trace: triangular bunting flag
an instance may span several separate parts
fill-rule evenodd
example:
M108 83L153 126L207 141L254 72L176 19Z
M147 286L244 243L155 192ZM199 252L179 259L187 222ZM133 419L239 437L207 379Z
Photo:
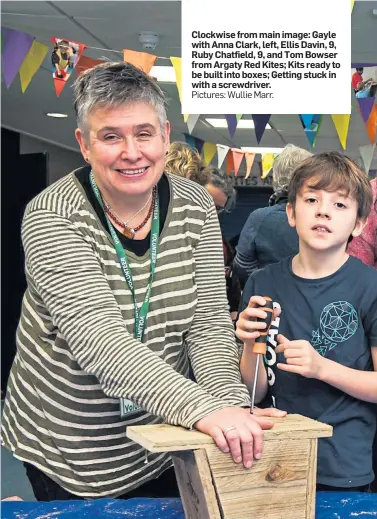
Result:
M233 154L232 154L230 149L229 148L229 152L226 157L226 172L227 174L231 174L234 170Z
M204 140L194 137L195 143L195 148L198 150L199 154L202 152L205 142Z
M262 179L266 178L270 171L271 171L274 161L274 154L272 153L265 153L267 154L262 154L262 162L261 160L262 168L262 173L261 177Z
M259 144L271 115L268 115L260 114L258 115L252 115L253 120L254 122L256 139L258 143Z
M314 114L301 114L302 124L303 122L304 128L305 128L309 129L311 124L313 120Z
M34 40L30 49L27 55L21 65L19 72L21 87L22 92L24 93L29 85L33 77L41 65L49 49L49 46Z
M234 175L237 176L241 164L245 153L244 151L236 148L231 148L231 152L233 161L234 169Z
M243 114L237 114L236 116L237 122L242 118Z
M231 137L233 137L237 127L237 120L236 115L230 114L226 115L225 116L227 123L229 132Z
M370 144L363 146L359 147L360 154L363 161L365 172L368 174L373 158L374 153L376 146L376 144Z
M208 165L211 161L215 154L217 150L216 144L211 143L209 142L205 142L203 148L204 162Z
M351 13L352 13L354 6L354 4L355 0L351 0Z
M350 114L333 114L335 115L331 115L333 122L339 138L341 145L345 151L346 147L349 125L350 119Z
M186 142L190 147L195 148L196 148L195 138L192 136L188 134L184 133L184 135Z
M375 102L375 98L374 97L370 97L368 98L357 98L361 114L365 123L367 122L372 109Z
M147 53L143 52L139 52L127 49L122 49L123 56L123 60L129 63L142 70L149 75L150 72L154 64L157 59L157 56Z
M376 142L377 134L376 136L377 128L377 104L375 104L372 109L370 115L366 124L366 127L370 142L373 144Z
M80 58L83 51L86 47L86 45L82 43L66 39L51 37L50 39L53 46L53 50L51 55L52 69L52 74L54 81L56 95L59 96L66 84L66 83Z
M35 38L31 35L20 31L4 27L2 27L2 66L5 83L7 88L9 88L20 67L29 51Z
M191 134L200 116L198 113L198 115L190 114L187 119L186 124L187 124L189 133Z
M182 59L178 57L170 57L170 59L174 69L176 77L176 81L179 97L180 102L182 103ZM183 114L184 120L186 122L188 121L189 115L190 114Z
M246 171L245 178L246 180L249 176L251 172L252 167L255 159L255 153L246 152L245 154L246 166Z
M229 146L224 145L220 144L216 144L217 148L218 164L218 169L220 169L230 148Z
M91 58L83 55L81 55L81 56L77 63L76 67L77 75L79 75L84 71L88 69L92 68L99 64L104 63L104 60L100 60Z

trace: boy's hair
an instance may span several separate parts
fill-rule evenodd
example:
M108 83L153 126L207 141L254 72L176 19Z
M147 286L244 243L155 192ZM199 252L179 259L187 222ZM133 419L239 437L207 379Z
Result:
M298 193L306 181L310 181L309 183L310 187L320 190L335 191L340 190L344 191L346 196L350 195L356 200L358 208L357 215L358 219L364 219L368 217L370 212L373 199L372 189L367 175L353 160L339 152L325 152L313 156L304 160L295 170L290 181L288 188L288 202L294 207Z

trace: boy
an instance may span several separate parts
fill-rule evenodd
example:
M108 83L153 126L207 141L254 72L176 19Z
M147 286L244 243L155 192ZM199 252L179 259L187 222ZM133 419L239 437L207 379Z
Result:
M372 460L372 446L376 425L377 381L377 271L345 253L349 239L361 233L371 208L372 194L367 176L353 161L338 152L318 154L305 160L295 171L289 185L287 212L290 225L296 227L299 237L299 255L268 266L251 275L245 287L240 317L237 326L237 335L244 343L241 365L242 375L251 392L257 355L251 353L254 341L265 324L256 322L256 318L266 318L266 313L258 307L265 304L264 296L270 296L274 302L275 314L268 336L268 348L264 364L260 363L256 393L256 402L260 402L266 395L269 387L274 406L292 413L298 413L334 426L333 437L319 440L317 489L336 490L366 490L373 479Z

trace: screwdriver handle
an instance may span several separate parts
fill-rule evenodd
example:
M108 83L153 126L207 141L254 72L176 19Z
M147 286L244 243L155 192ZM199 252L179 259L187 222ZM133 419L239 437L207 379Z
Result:
M267 313L267 317L265 319L257 318L257 322L266 322L266 328L260 331L260 336L256 338L252 349L253 353L262 354L266 354L267 346L267 337L269 330L273 317L273 303L271 298L267 296L263 296L266 302L265 306L261 306L260 308Z

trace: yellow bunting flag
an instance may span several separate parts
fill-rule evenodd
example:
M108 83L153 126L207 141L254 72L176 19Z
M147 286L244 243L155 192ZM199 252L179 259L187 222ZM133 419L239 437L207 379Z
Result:
M333 122L339 138L341 144L344 150L346 149L347 138L348 134L350 118L350 114L333 114L335 115L331 115Z
M246 152L245 154L246 166L246 171L245 178L246 180L249 176L251 172L252 167L255 159L255 153Z
M211 161L215 154L217 150L217 145L209 142L205 142L203 148L202 152L204 156L204 162L208 165Z
M34 40L30 49L20 67L19 72L21 87L22 92L24 93L29 85L33 77L41 65L49 49L49 46Z
M355 0L351 0L351 14L353 9L354 8L354 4Z
M182 67L181 62L182 62L181 58L177 57L170 57L171 62L174 68L175 73L176 77L176 81L179 97L180 102L182 103L181 91L182 87ZM186 123L190 114L183 114L184 120Z
M142 70L147 74L149 74L154 64L157 59L157 56L148 53L142 52L132 51L134 50L123 49L123 60L129 63Z
M262 174L261 178L263 179L267 177L267 176L271 170L274 162L274 154L272 153L267 153L262 155Z

